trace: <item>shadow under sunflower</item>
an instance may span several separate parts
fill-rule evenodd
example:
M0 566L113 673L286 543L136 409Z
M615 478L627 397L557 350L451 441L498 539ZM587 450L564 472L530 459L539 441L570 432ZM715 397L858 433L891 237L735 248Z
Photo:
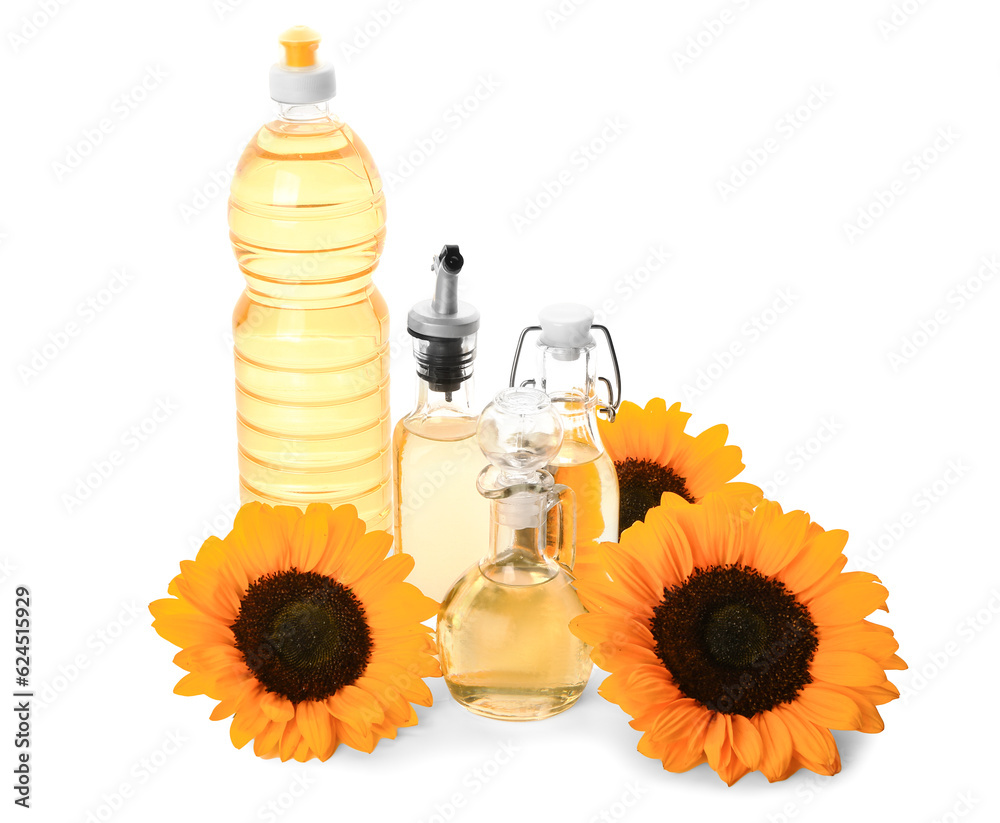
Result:
M679 773L706 762L730 785L756 769L770 781L783 780L802 767L828 776L840 771L840 757L830 729L880 732L884 725L876 707L900 696L884 670L906 668L891 630L863 619L876 609L885 609L887 590L868 572L844 572L846 531L824 531L802 511L783 513L779 504L764 500L752 514L724 495L710 494L697 506L676 495L665 494L661 505L623 533L620 544L601 544L602 573L577 577L577 590L590 613L574 618L570 630L593 647L592 660L610 673L598 692L633 716L632 727L643 732L637 750Z
M420 623L435 614L438 604L404 581L414 563L405 553L386 557L393 538L382 530L367 533L353 506L310 505L307 510L250 503L242 507L227 538L206 540L194 561L181 561L181 573L168 585L169 597L149 604L157 633L182 649L173 661L188 672L173 689L180 695L206 695L220 702L210 715L214 721L233 716L229 736L238 749L252 741L257 756L301 760L330 758L340 743L370 753L381 738L395 738L398 728L418 723L412 703L429 706L433 698L422 677L441 676L429 630Z

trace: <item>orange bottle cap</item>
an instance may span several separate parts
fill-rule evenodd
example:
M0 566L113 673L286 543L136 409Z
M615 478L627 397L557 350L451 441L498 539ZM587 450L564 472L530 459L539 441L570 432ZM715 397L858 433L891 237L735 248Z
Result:
M321 34L306 25L292 26L280 35L279 41L285 51L285 64L290 67L301 68L316 65L316 54L321 38Z

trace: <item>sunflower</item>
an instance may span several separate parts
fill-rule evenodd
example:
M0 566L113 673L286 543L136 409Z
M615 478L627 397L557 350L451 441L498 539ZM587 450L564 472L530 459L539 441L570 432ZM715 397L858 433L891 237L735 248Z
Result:
M298 508L248 503L238 513L231 533L223 540L213 537L206 540L194 561L181 561L181 572L168 586L169 597L149 604L157 633L182 649L173 661L188 672L173 689L178 695L206 695L219 701L211 715L213 721L233 716L229 736L238 749L253 740L256 755L301 761L329 758L340 743L370 753L382 737L395 738L398 728L417 724L413 703L431 706L431 693L421 678L440 675L430 634L420 622L434 615L438 605L403 580L414 566L412 557L402 554L386 557L393 538L384 531L366 532L354 506L310 505L303 514Z
M875 609L885 609L887 591L871 573L844 572L846 531L824 531L802 511L783 513L779 504L765 500L751 514L725 495L708 494L698 506L668 493L662 503L624 533L620 543L601 544L602 574L578 577L577 590L590 613L574 618L570 630L592 647L592 661L609 672L598 692L633 716L632 727L643 732L637 749L677 773L707 762L730 786L750 771L759 770L771 781L784 779L802 767L829 776L840 770L839 755L830 728L880 732L884 725L876 707L899 696L884 670L905 668L891 630L863 619Z
M680 410L680 402L667 409L664 399L654 398L643 409L631 402L623 402L613 422L598 419L600 436L614 464L618 478L620 499L619 536L634 523L643 519L650 508L659 505L663 493L674 493L693 504L713 491L741 501L750 509L762 498L761 490L752 484L728 482L744 469L740 447L726 444L729 429L724 425L716 425L695 436L685 433L685 426L691 415Z

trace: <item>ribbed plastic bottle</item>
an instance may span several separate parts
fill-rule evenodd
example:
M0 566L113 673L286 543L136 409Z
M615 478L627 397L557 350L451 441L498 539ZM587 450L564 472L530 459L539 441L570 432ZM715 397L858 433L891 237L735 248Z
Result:
M283 57L270 71L270 96L278 105L278 116L259 130L242 154L232 182L228 214L232 246L247 285L235 309L233 322L241 500L304 507L313 502L354 503L369 529L391 528L391 471L387 305L371 279L385 242L385 206L381 177L365 145L349 127L329 112L328 102L336 93L333 67L316 61L319 33L300 25L281 34Z

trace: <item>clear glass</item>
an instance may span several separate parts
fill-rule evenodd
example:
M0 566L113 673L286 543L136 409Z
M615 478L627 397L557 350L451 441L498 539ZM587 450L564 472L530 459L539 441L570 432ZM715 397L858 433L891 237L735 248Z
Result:
M477 491L476 480L486 461L479 448L476 437L477 417L471 409L472 377L466 380L456 389L448 393L432 391L427 381L418 377L416 409L397 423L393 436L395 507L395 551L407 553L414 557L415 566L407 581L419 587L427 597L440 601L460 574L480 556L489 534L489 504Z
M391 473L387 305L372 281L385 240L385 207L381 177L365 145L350 128L321 105L282 106L278 118L262 127L244 150L233 180L229 205L230 238L247 286L233 313L241 500L306 507L310 502L354 503L369 529L391 528Z
M492 499L489 553L458 580L443 601L438 617L437 638L443 677L454 699L472 712L495 719L518 721L543 719L571 708L585 689L592 667L588 646L569 632L569 622L584 611L566 569L546 551L546 515L555 498L551 492L517 491L536 487L516 486L508 499ZM572 519L572 501L562 508Z
M605 450L599 434L596 415L598 404L594 343L586 347L572 350L556 349L539 345L538 362L539 376L537 384L548 396L563 420L564 435L560 452L548 467L557 482L568 486L575 492L577 509L577 565L596 564L595 541L618 541L619 509L619 490L614 464Z

